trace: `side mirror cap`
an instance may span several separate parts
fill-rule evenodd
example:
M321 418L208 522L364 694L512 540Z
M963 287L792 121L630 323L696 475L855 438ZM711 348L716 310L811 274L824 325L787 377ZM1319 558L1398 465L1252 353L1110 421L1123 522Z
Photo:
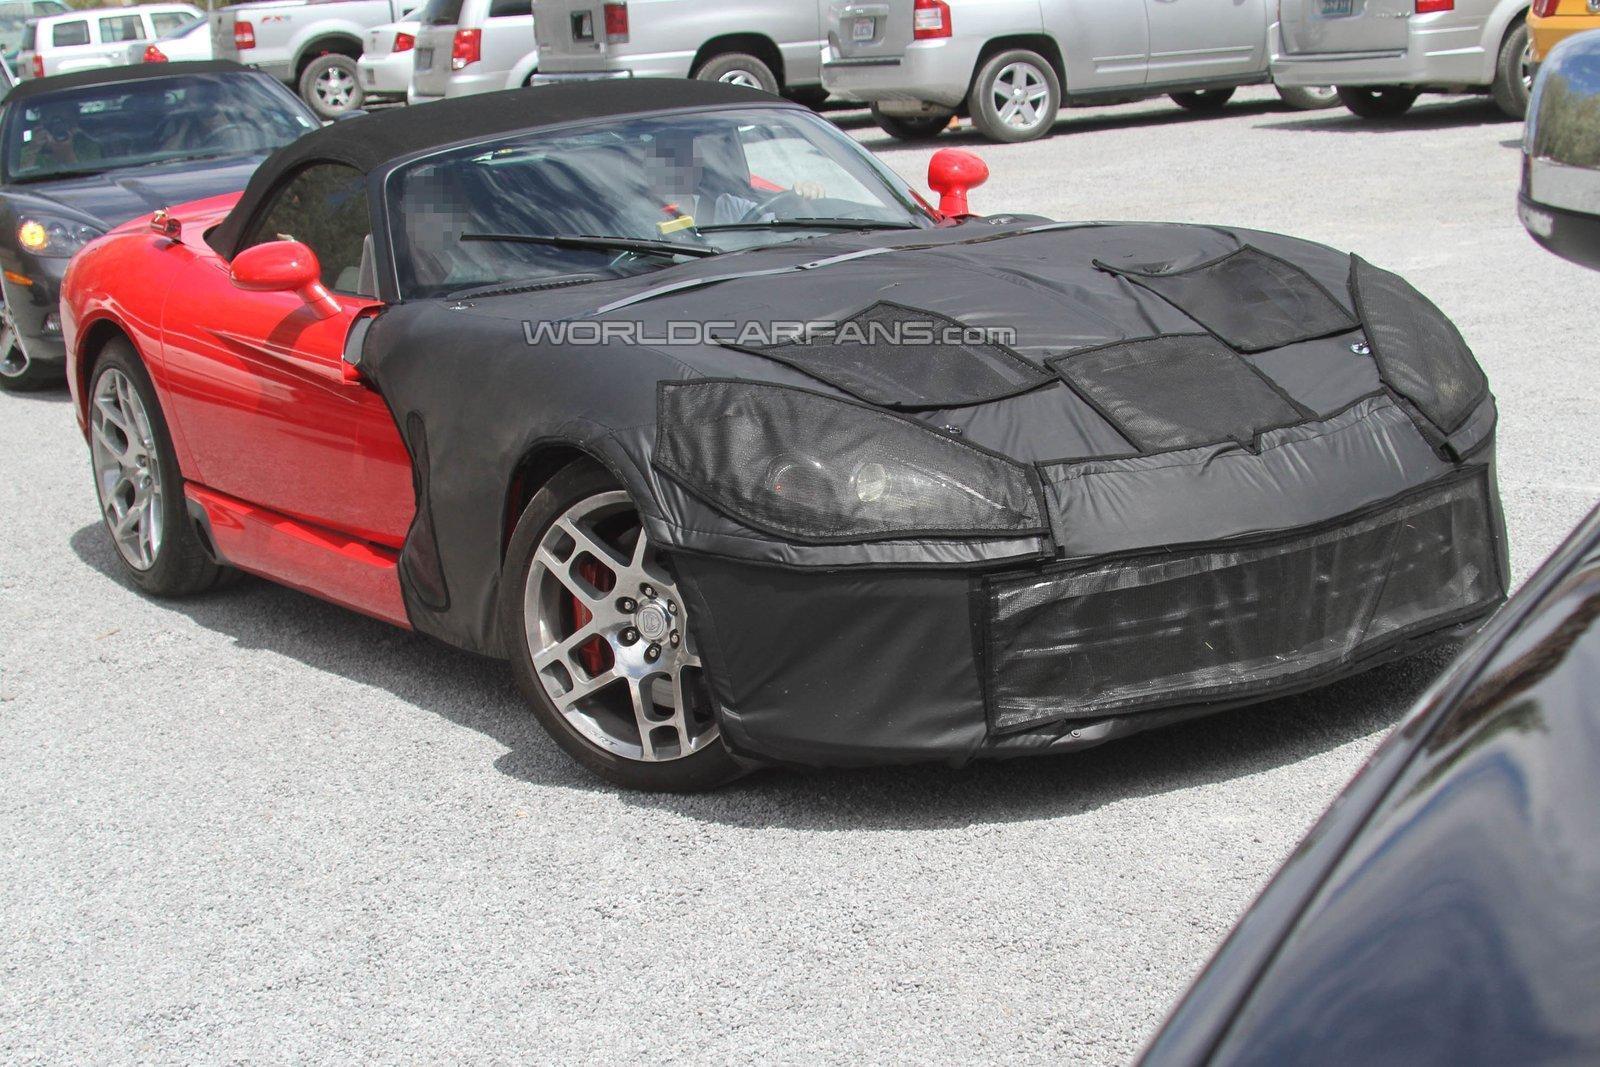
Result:
M337 301L321 282L321 267L315 253L303 243L293 240L268 242L240 251L230 264L230 279L237 288L253 292L297 292L320 318L328 318L339 313L341 309Z
M934 153L929 162L928 179L929 188L940 194L940 212L947 217L960 217L970 215L967 198L967 190L984 183L989 176L988 167L980 157L961 149L943 148Z
M1527 232L1546 249L1577 264L1600 270L1600 134L1600 33L1591 32L1569 37L1554 48L1540 66L1530 103L1524 137L1523 173L1517 212Z

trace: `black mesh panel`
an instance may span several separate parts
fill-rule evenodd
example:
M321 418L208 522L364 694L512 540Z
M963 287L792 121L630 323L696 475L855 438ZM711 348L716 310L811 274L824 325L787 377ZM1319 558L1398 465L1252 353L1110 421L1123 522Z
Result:
M429 476L430 460L426 431L421 415L412 411L406 418L406 438L412 458L416 511L399 559L399 571L412 593L423 606L436 611L447 610L449 603L449 596L438 551L432 513Z
M1248 245L1221 258L1183 270L1157 273L1096 263L1101 267L1157 294L1239 351L1254 352L1355 329L1357 322L1318 282L1294 265Z
M1255 696L1292 688L1321 672L1339 669L1391 643L1482 614L1503 595L1484 480L1478 473L1329 528L1213 550L1135 558L1072 570L992 581L989 585L988 667L992 726L1000 731L1062 719L1088 719L1140 709Z
M860 398L879 405L904 408L954 407L994 400L1032 389L1050 380L1047 374L1004 345L989 342L976 330L946 316L881 301L838 324L837 334L820 341L798 341L769 346L729 346L782 362Z
M1058 357L1050 361L1061 377L1143 451L1160 451L1229 441L1250 442L1261 430L1301 422L1305 416L1246 361L1215 338L1204 334L1184 334L1123 341Z
M1400 277L1352 256L1350 287L1381 377L1393 390L1408 399L1443 433L1452 433L1461 426L1486 393L1488 384L1470 349L1453 323L1431 302Z
M938 534L946 536L1029 535L1044 532L1040 494L1031 470L904 417L795 388L726 380L661 383L654 465L715 507L757 529L817 543Z

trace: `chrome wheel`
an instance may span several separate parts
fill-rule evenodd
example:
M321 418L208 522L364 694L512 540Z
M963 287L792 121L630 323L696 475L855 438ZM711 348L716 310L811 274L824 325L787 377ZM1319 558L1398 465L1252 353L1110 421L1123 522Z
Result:
M9 379L20 379L28 372L29 360L18 338L11 314L4 305L0 305L0 376Z
M92 460L98 497L105 522L123 559L135 570L146 571L153 567L163 541L162 475L149 416L130 378L119 369L109 368L97 378L89 408Z
M723 73L717 80L723 83L758 89L764 89L762 81L754 72L744 69L735 69Z
M319 100L331 111L340 111L349 109L356 86L355 79L346 71L339 67L330 66L318 74L313 84L313 89Z
M1523 50L1519 59L1519 74L1526 93L1531 94L1534 82L1534 64L1531 38Z
M991 91L995 110L1001 123L1017 130L1033 130L1047 117L1045 105L1049 93L1048 82L1043 72L1031 63L1019 61L1004 66L996 76Z
M717 741L718 731L698 657L694 654L687 626L687 611L670 574L663 568L627 493L611 490L585 498L563 512L541 537L525 581L523 608L525 635L535 676L556 710L583 738L605 751L630 760L660 762L683 758Z

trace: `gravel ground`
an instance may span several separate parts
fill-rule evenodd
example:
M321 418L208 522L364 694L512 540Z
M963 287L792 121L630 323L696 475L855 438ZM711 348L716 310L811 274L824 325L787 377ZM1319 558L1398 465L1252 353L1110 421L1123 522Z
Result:
M578 1059L1127 1061L1290 849L1445 659L1414 660L1319 692L1063 757L955 771L938 767L830 774L765 773L710 797L662 798L620 794L579 774L524 712L502 668L259 581L184 604L144 600L118 578L64 396L0 400L0 1021L0 1060ZM994 172L973 206L1072 217L1204 220L1292 232L1341 246L1409 276L1456 318L1486 366L1501 403L1502 484L1520 581L1599 497L1594 278L1543 253L1521 232L1512 213L1520 128L1472 99L1427 103L1392 125L1281 110L1271 92L1251 91L1219 117L1195 119L1162 102L1072 113L1044 143L988 147L961 130L941 143L980 148ZM839 120L919 184L929 150L892 144L857 115Z

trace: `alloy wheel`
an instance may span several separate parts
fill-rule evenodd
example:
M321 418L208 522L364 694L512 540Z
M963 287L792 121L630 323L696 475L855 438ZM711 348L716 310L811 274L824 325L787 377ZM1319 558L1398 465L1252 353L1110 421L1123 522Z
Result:
M1519 72L1525 91L1531 94L1534 82L1534 64L1531 37L1519 59Z
M350 106L356 81L343 69L336 67L329 67L317 75L314 84L314 91L320 100L331 110L344 110Z
M720 82L749 88L760 89L764 88L762 81L754 72L743 68L727 71L718 78Z
M660 762L683 758L717 740L718 732L700 662L691 645L686 608L671 575L664 569L627 493L611 490L585 498L566 510L543 534L525 580L523 620L534 672L554 708L582 737L603 750L633 761Z
M1045 118L1044 104L1049 94L1048 82L1043 72L1029 62L1018 61L1005 65L996 76L991 90L996 113L1003 124L1019 130L1030 130L1038 126Z
M4 305L0 305L0 376L9 379L20 379L28 370L29 360L18 338L11 314Z
M154 565L163 540L163 494L162 475L149 416L130 378L120 370L112 367L98 377L89 408L92 459L97 493L104 518L120 555L134 570L147 571Z

